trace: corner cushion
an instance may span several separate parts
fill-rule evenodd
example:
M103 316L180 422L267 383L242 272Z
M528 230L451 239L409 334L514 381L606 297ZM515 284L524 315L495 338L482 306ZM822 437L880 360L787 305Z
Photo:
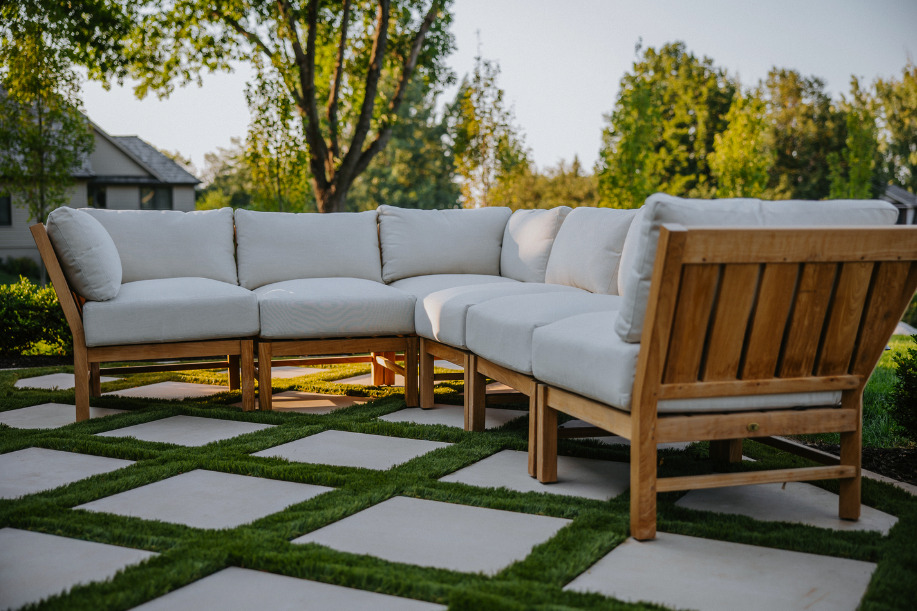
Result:
M565 218L572 211L567 205L549 209L516 210L509 219L504 232L500 264L500 272L502 276L525 282L544 282L548 260L557 234Z
M254 292L258 299L261 319L261 337L269 339L299 339L337 337L381 336L410 334L414 333L414 296L394 288L371 280L352 278L313 278L280 282L260 287Z
M138 281L123 284L116 298L103 302L87 302L82 311L87 347L134 344L197 341L214 339L257 336L259 328L257 297L250 291L236 285L205 278L186 277Z
M47 222L47 232L71 288L81 296L90 301L107 301L117 296L121 286L122 276L121 260L116 246L108 232L96 219L82 211L67 207L60 207L50 213Z

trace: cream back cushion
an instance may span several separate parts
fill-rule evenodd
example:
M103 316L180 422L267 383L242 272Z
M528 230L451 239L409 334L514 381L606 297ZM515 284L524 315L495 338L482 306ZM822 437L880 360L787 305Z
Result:
M278 282L301 279L342 277L363 279L381 282L381 264L376 211L333 214L261 212L238 209L235 213L239 283L244 287L251 289Z
M481 274L498 276L500 272L501 246L506 225L511 213L509 208L494 208L438 210L405 209L384 205L378 208L382 256L382 275L385 283L408 277L435 274Z
M233 228L232 208L192 212L148 210L113 210L88 208L84 211L91 215L103 225L111 237L120 256L124 283L142 280L187 277L207 278L237 285Z
M117 296L120 289L122 277L122 268L118 251L111 237L106 230L95 218L81 210L65 207L54 209L49 215L47 225L47 232L71 288L77 293L89 301L107 301Z
M551 209L516 210L512 215L506 225L503 240L501 255L500 272L502 276L525 282L544 282L548 260L558 231L571 209L565 205Z
M755 199L727 199L713 200L685 199L663 194L654 194L647 199L633 230L628 236L627 255L622 263L620 273L623 278L622 306L616 324L616 330L623 341L640 343L655 259L660 227L666 223L678 224L688 227L716 227L859 226L892 225L897 221L897 209L890 203L877 200L847 200L807 201L801 200L767 201Z
M573 210L567 215L555 239L547 265L545 282L570 286L600 294L618 294L618 267L627 233L636 211L605 208L580 207Z

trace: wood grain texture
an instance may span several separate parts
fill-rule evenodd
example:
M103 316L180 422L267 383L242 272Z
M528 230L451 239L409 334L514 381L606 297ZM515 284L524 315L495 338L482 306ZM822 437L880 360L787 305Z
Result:
M748 339L744 349L744 363L741 373L742 379L767 379L774 376L780 357L781 348L796 289L799 266L794 264L773 264L764 266L760 281L758 297L752 317Z
M832 295L837 266L829 263L804 264L802 271L780 363L779 377L800 377L812 375L825 323L825 318Z
M716 266L697 266L684 267L682 276L670 339L668 353L678 356L666 360L663 379L667 383L695 381L699 379L707 332L718 283L718 270Z

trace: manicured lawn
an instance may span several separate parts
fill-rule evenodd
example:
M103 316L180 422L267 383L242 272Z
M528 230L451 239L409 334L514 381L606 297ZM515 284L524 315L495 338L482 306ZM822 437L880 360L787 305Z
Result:
M599 595L565 591L562 587L628 538L628 493L606 501L441 482L439 478L505 449L525 450L528 424L525 418L483 433L468 433L453 427L385 422L376 418L404 407L401 390L353 387L348 390L372 397L373 401L325 415L243 412L231 405L241 400L240 392L229 392L206 399L173 402L105 397L93 400L94 405L127 409L127 413L50 430L19 430L0 425L0 453L36 447L134 460L135 465L17 500L0 500L0 525L159 552L159 556L125 571L110 582L79 587L39 606L48 609L127 609L232 565L446 604L453 609L592 609L651 608L624 604ZM289 541L396 496L410 497L565 518L573 521L526 557L493 576L422 567L336 551L316 544L294 545ZM862 605L866 609L912 609L917 594L917 498L887 484L863 480L863 502L900 518L887 537L873 532L837 531L787 523L773 523L675 507L681 492L660 495L659 531L879 563ZM196 469L201 469L332 487L333 491L238 528L216 531L71 509L76 506ZM452 443L386 471L317 465L250 456L255 452L330 429ZM201 447L185 447L118 437L97 437L93 434L175 415L215 417L277 426ZM13 389L17 377L58 372L64 367L0 373L0 411L50 402L73 403L73 392ZM342 388L329 382L367 371L361 366L337 366L324 373L274 383L275 392L289 389L338 394ZM707 471L706 444L696 444L683 451L661 450L663 476ZM103 385L103 392L168 380L227 384L226 376L213 372L192 374L143 374ZM561 454L627 462L627 449L594 441L565 441L560 443ZM766 469L800 465L804 462L755 443L745 443L745 455L755 459L736 468ZM446 383L437 388L437 401L460 404L460 384ZM836 491L836 482L825 482L825 489Z

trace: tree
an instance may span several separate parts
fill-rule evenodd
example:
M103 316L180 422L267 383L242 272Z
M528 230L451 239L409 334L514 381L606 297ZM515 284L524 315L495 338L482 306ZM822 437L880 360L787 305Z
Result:
M878 132L875 113L871 110L872 103L867 93L860 88L858 80L854 77L851 81L851 100L842 102L841 106L845 116L846 133L845 146L841 153L833 152L828 155L831 182L829 197L834 198L867 199L875 195L877 160L879 155Z
M884 173L890 182L917 193L917 66L910 61L904 68L901 80L879 80L875 84L881 130L881 141L880 150L883 157Z
M678 195L709 196L715 191L708 159L714 148L714 136L726 128L726 118L736 87L723 70L715 67L709 58L698 59L686 50L684 42L666 44L658 51L650 47L633 66L633 71L622 78L614 110L605 118L609 125L604 131L599 166L599 192L603 205L622 208L636 208L653 192L659 190Z
M756 91L745 94L737 93L726 116L727 128L714 136L714 150L709 159L710 168L717 184L717 197L761 197L767 187L769 179L769 172L774 162L772 134L768 120L766 105Z
M5 31L0 43L0 164L0 182L28 207L30 219L42 222L51 210L69 201L67 189L73 182L72 173L79 168L93 147L94 139L89 122L79 110L79 82L69 63L36 22L14 33Z
M820 199L829 196L831 179L828 158L832 153L839 154L844 147L846 135L846 123L842 114L833 108L829 97L824 91L824 82L814 77L803 77L796 71L775 68L771 70L766 81L766 96L770 108L776 158L771 168L770 191L775 198Z
M141 97L152 90L166 96L176 84L193 83L203 71L230 70L234 61L249 61L257 53L274 81L282 85L295 107L307 150L312 189L320 212L343 211L348 189L391 139L408 86L414 78L428 87L443 80L448 71L443 59L453 45L448 29L450 0L378 0L374 3L344 0L323 3L318 0L280 0L273 2L174 0L165 6L148 0L131 7L134 25L129 42L130 75L140 80L136 92Z
M355 182L348 197L348 208L354 210L373 210L381 203L400 207L433 209L452 208L459 206L460 190L457 182L454 156L446 141L447 129L445 118L436 116L436 93L418 83L413 83L408 90L402 111L404 115L394 128L390 144Z
M205 165L201 178L204 186L198 194L196 205L196 209L215 209L225 207L242 208L251 206L251 194L253 186L250 170L245 159L245 146L240 138L232 138L229 148L218 147L217 152L205 154Z
M584 174L578 157L574 157L572 163L568 164L561 160L556 167L548 168L542 172L530 169L499 185L493 193L493 205L505 206L515 209L552 208L558 206L598 206L597 177L593 174Z
M297 119L293 103L281 84L264 72L262 63L256 58L257 78L246 87L246 96L251 114L246 143L245 159L251 179L251 207L261 210L300 212L315 209L309 184L311 179L308 169L308 149L301 134L296 128Z
M480 55L476 57L473 74L464 78L454 101L448 111L449 132L457 170L460 179L464 207L479 207L493 205L491 191L500 184L522 175L528 170L530 163L521 137L517 134L512 111L505 106L504 99L505 93L497 84L500 68L496 63L483 59Z

